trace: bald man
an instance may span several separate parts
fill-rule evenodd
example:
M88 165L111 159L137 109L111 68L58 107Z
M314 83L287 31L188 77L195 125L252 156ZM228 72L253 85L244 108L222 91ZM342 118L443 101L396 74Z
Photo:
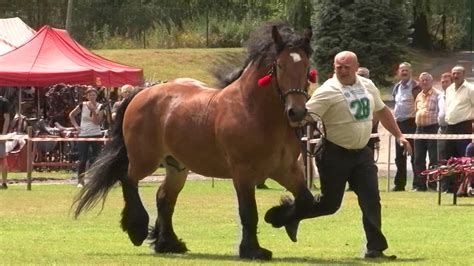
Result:
M382 252L388 248L387 241L381 230L381 209L378 183L377 170L371 150L366 146L369 140L372 127L373 113L377 117L385 128L396 137L397 141L404 147L406 152L411 154L411 146L400 131L390 110L383 102L378 90L371 80L355 75L359 65L356 53L344 51L335 55L334 66L335 75L318 88L307 103L308 112L314 120L318 115L326 126L326 136L318 143L316 159L321 185L321 193L312 207L311 217L334 214L340 207L347 181L357 195L359 203L363 216L363 224L367 240L365 258L375 258L396 259L395 255L387 256Z
M457 65L451 71L453 83L446 89L445 108L445 120L447 124L446 133L449 134L472 134L472 123L474 119L474 85L473 85L465 80L465 70L463 66ZM464 157L466 149L472 139L460 139L458 140L450 140L446 148L446 154L447 158L454 157ZM451 178L451 182L445 180L442 185L442 189L447 192L455 192L454 183Z
M112 115L111 114L112 121L115 121L116 115L118 108L123 101L123 100L127 98L129 94L130 94L133 92L134 88L132 85L126 84L127 85L123 85L120 89L120 94L121 100L114 103L114 104L111 111Z

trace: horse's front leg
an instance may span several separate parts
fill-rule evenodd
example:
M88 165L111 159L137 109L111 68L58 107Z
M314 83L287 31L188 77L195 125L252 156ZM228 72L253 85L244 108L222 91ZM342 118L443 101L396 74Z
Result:
M294 200L288 197L283 198L280 205L275 206L268 210L265 216L265 221L274 227L279 228L285 225L285 229L288 235L293 242L297 242L297 232L300 221L308 216L309 213L314 202L314 198L311 192L307 187L302 167L296 163L285 173L283 173L276 177L271 177L291 192L294 196Z
M234 185L237 194L239 207L239 211L242 227L242 239L239 248L239 254L240 258L249 259L270 260L272 257L272 252L264 248L260 247L257 237L257 232L258 216L255 197L255 184L252 179L244 179L240 176L236 176L234 179Z

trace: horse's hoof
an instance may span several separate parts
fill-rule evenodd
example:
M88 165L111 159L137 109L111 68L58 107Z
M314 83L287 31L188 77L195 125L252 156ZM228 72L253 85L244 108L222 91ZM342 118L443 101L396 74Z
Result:
M148 234L148 229L146 229L142 227L139 227L135 229L129 229L129 231L127 231L129 238L134 245L137 246L141 246L145 239L147 238Z
M149 218L148 214L142 205L138 206L142 208L131 208L129 204L125 204L125 206L122 212L121 227L123 231L126 231L132 243L136 246L140 246L148 236L149 232L148 230Z
M259 247L255 249L249 249L241 248L240 251L240 258L244 259L257 260L271 260L272 258L272 253L270 250L263 248Z
M175 253L180 254L185 253L189 250L188 249L183 241L177 239L173 241L159 240L152 245L154 245L154 249L156 253Z
M275 228L279 228L285 225L287 222L291 213L292 208L288 205L279 205L281 206L276 206L269 209L266 213L264 218L265 222L269 223L270 224Z
M299 221L294 221L296 222L290 222L289 224L285 225L285 229L287 234L291 240L293 242L297 242L297 234L299 225Z

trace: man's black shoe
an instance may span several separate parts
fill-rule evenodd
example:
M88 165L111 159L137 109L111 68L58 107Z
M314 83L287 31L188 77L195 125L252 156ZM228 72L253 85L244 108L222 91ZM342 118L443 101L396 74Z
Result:
M398 257L395 255L385 255L382 251L376 250L370 250L366 252L364 258L369 259L381 259L394 260Z
M395 187L390 190L393 192L405 191L405 188L395 186Z
M0 189L7 189L8 187L6 183L2 183L0 187Z

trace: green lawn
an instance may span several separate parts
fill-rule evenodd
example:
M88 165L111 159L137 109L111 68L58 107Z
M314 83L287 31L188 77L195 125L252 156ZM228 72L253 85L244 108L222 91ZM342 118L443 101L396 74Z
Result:
M188 181L178 201L174 217L175 231L186 242L190 252L183 255L154 255L147 245L135 248L118 226L123 202L120 189L115 189L111 192L102 212L97 208L76 220L72 218L70 206L77 189L71 185L42 185L33 183L33 191L27 191L24 184L10 186L8 190L0 191L0 264L104 264L213 265L259 264L237 259L237 249L240 238L240 228L235 195L231 182L227 180L217 180L213 189L210 181ZM388 254L398 254L399 259L391 264L457 265L474 265L474 244L472 231L474 198L460 198L457 206L450 205L452 195L443 195L443 206L437 206L437 193L398 192L394 193L381 192L383 213L383 230L389 241ZM282 188L272 181L266 183L273 189L257 191L257 201L259 208L259 238L261 245L273 251L274 259L267 265L352 264L365 264L373 262L361 259L365 241L360 219L361 215L354 193L347 192L340 210L335 215L304 221L300 226L298 243L291 243L283 229L275 229L263 222L263 215L267 209L278 203L280 197L286 194ZM142 183L139 191L152 219L156 218L155 195L158 183ZM386 184L382 179L380 186L384 191Z
M210 85L214 83L214 79L210 71L226 64L234 65L240 67L244 56L244 50L241 48L215 48L213 49L127 49L105 50L96 50L94 52L108 59L144 69L145 78L155 80L171 80L176 78L187 77L198 79Z

